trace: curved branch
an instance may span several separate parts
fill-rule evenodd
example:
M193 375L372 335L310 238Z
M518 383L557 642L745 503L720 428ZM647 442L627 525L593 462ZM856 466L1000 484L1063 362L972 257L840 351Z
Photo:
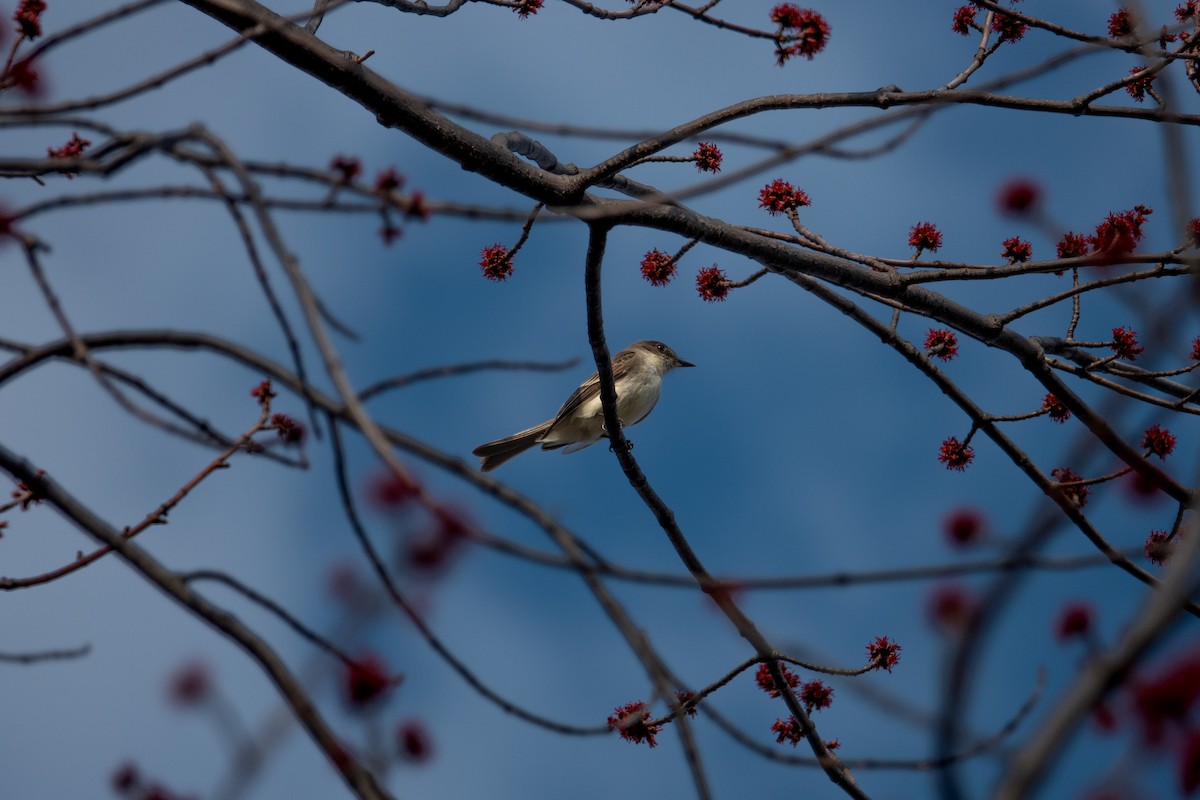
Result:
M0 442L0 467L17 479L37 488L39 496L82 530L113 550L139 574L197 617L236 644L256 661L290 707L296 718L342 776L348 788L362 800L384 800L390 797L352 752L346 749L298 681L275 651L259 636L235 617L191 589L184 581L138 545L126 539L121 533L51 479L44 476L24 458Z
M693 550L675 520L674 514L652 488L631 453L631 447L624 435L617 409L614 377L604 333L600 274L609 228L593 223L590 228L585 270L588 334L597 368L605 427L612 450L631 485L655 517L680 559L699 585L721 610L760 657L766 659L773 683L803 731L806 739L830 780L850 796L862 800L867 798L844 763L828 748L782 673L774 649L753 623L740 609L727 589L719 588ZM681 735L686 736L686 727L681 727ZM680 717L680 724L686 724L686 717Z

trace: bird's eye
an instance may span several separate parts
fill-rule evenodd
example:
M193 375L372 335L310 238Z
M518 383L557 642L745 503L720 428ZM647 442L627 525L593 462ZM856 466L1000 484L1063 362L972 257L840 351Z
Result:
M662 352L665 350L665 346L659 342L656 346L656 347L658 351Z

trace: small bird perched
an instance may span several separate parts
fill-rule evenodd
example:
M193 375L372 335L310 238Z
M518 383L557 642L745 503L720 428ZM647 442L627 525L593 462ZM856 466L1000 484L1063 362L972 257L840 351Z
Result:
M473 450L473 454L481 457L481 471L488 472L538 443L545 450L565 448L564 453L571 453L584 448L607 436L604 426L598 373L593 373L570 396L552 419L508 437L483 444ZM679 358L671 348L659 341L641 340L620 351L611 361L617 399L617 413L623 425L631 427L649 414L660 397L663 377L674 368L696 366Z

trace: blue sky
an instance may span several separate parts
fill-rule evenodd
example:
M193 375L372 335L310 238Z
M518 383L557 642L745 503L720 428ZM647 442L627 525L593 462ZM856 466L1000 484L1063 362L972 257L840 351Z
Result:
M701 303L691 283L696 269L716 263L737 279L757 268L700 245L670 286L653 288L637 274L640 255L653 246L672 252L683 243L653 231L620 229L609 242L604 290L610 348L645 338L663 339L699 368L671 374L657 412L631 433L638 460L711 571L730 576L846 573L954 561L939 532L948 509L978 507L998 537L1018 535L1049 503L985 440L967 473L948 473L935 459L942 438L966 435L970 421L904 361L833 309L771 276L717 304ZM525 22L507 10L474 4L446 19L416 17L362 2L330 15L320 33L339 49L376 52L366 64L406 89L516 117L603 127L661 129L760 94L938 87L968 63L974 43L948 31L953 4L830 4L831 44L818 58L776 68L770 48L667 13L629 23L604 23L552 2ZM546 419L590 369L584 312L582 226L565 220L539 223L507 283L484 281L476 263L484 245L515 242L520 223L436 218L383 247L376 218L279 213L278 223L316 290L362 337L337 343L357 385L435 365L489 358L584 359L565 373L485 373L422 384L372 402L376 417L469 462L471 447ZM611 738L562 738L505 716L452 675L398 614L348 620L325 588L336 564L361 562L337 501L326 441L309 441L306 473L239 456L140 542L173 568L223 568L352 648L371 646L408 677L376 722L424 719L437 748L430 764L396 768L388 783L398 797L606 797L626 786L673 797L689 785L677 738L668 729L654 751ZM0 773L14 797L105 796L109 774L126 758L181 793L211 797L229 763L225 743L204 716L170 707L164 687L178 665L199 658L252 729L278 711L276 692L239 651L114 561L109 559L62 581L0 597L0 651L93 645L86 660L5 669ZM758 187L777 176L801 185L814 199L803 220L830 241L853 251L906 258L908 227L932 219L945 234L944 259L997 263L1002 239L1020 233L1046 258L1054 242L995 213L995 189L1013 175L1031 175L1047 186L1047 208L1065 227L1088 232L1107 212L1151 204L1148 249L1172 246L1159 135L1148 124L948 107L895 152L868 161L810 157L691 201L697 211L748 225L786 229L755 206ZM165 327L217 332L283 360L287 353L224 211L204 201L166 200L46 214L28 226L53 246L44 265L79 331ZM445 643L499 692L532 710L578 724L599 724L618 705L650 695L643 671L577 578L476 548L434 586L413 585ZM393 165L430 198L527 210L531 205L381 126L357 105L248 46L214 65L96 116L121 127L161 132L201 122L243 157L325 167L337 153L360 157L368 174ZM119 526L141 518L213 457L130 420L82 370L54 364L0 391L6 445L26 454ZM745 594L744 607L771 640L842 666L857 665L870 638L888 634L905 647L898 669L855 679L933 712L944 677L944 644L926 622L929 582ZM967 720L988 734L1014 714L1046 666L1049 683L1033 720L1072 679L1083 653L1054 642L1052 621L1065 601L1084 599L1096 608L1102 637L1119 633L1146 594L1140 585L1110 569L1030 575L987 644ZM665 539L602 445L571 455L527 453L496 473L617 564L682 572ZM120 86L228 40L228 32L192 9L168 4L56 52L46 65L54 100L83 97ZM748 650L697 591L610 583L672 667L701 686L748 656ZM248 392L262 376L204 355L165 351L111 356L228 431L244 429L256 413ZM816 720L846 759L926 757L929 732L866 702L850 681L833 680L837 701ZM717 798L792 791L817 799L843 796L816 771L766 763L701 720L695 728ZM92 545L46 508L14 517L0 544L0 574L19 577L59 565ZM946 371L995 414L1032 411L1045 392L1004 355L968 341ZM342 782L295 728L246 796L343 797ZM329 664L263 611L213 587L210 595L261 630L297 670L315 664L314 695L352 743L371 727L341 711ZM15 249L0 250L9 284L0 296L0 336L40 342L60 335ZM549 550L539 529L432 467L412 461L415 473L489 532ZM102 188L203 180L157 157L113 179L5 186L5 205ZM1095 492L1096 520L1120 547L1138 547L1147 529L1170 526L1169 506L1135 506L1116 488ZM1069 750L1044 796L1074 796L1129 740L1083 737ZM776 112L730 128L800 142L876 110ZM1129 71L1133 57L1106 54L1029 84L1034 96L1067 97ZM1054 277L937 287L980 310L1001 311L1048 292ZM781 710L743 677L713 702L763 742ZM1083 429L1037 418L1011 432L1048 471L1071 447ZM876 799L930 795L928 773L860 770L858 781ZM563 161L592 165L627 144L536 134ZM1027 10L1099 34L1114 5L1073 2ZM1119 298L1088 305L1080 336L1101 339L1111 326L1145 321ZM1049 36L1032 34L984 68L982 82L1060 48ZM6 130L9 153L36 155L69 135L70 127ZM695 184L691 165L651 165L630 175L668 190ZM420 523L369 511L370 533L386 552ZM1061 336L1067 316L1061 307L1020 322L1023 333ZM60 29L96 9L51 2L46 30ZM361 441L351 441L352 477L364 486L377 467ZM968 785L982 791L997 774L988 756L963 767ZM1081 535L1062 529L1047 547L1052 553L1089 553ZM738 3L738 18L761 26L772 3ZM1196 426L1173 423L1183 452L1192 452ZM761 154L727 146L727 171ZM930 323L906 316L900 330L919 341ZM1140 410L1122 422L1131 437L1148 422ZM301 416L302 403L285 394L275 408ZM1093 456L1092 473L1112 466Z

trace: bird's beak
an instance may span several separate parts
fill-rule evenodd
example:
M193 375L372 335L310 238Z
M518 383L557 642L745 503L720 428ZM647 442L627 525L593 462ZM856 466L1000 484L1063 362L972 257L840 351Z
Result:
M685 361L677 357L676 360L675 367L692 367L697 366L690 362Z

